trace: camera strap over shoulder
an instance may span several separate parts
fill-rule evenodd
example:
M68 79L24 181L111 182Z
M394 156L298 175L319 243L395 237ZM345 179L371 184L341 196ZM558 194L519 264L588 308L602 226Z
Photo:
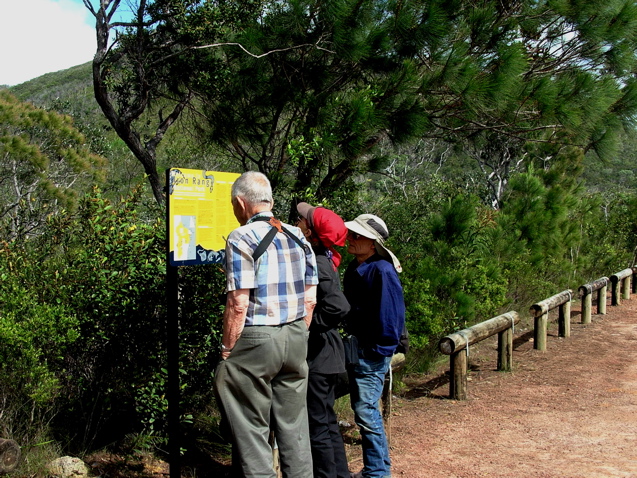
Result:
M282 225L281 221L273 217L259 217L253 220L256 221L264 221L269 223L272 227L258 245L253 254L253 260L256 262L272 242L275 236L279 232L284 233L289 237L300 247L305 251L305 246L301 240L294 234Z

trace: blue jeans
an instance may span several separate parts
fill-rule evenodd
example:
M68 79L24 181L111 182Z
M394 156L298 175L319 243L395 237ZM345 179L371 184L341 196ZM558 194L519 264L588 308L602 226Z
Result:
M363 460L364 464L363 473L364 478L386 478L391 477L391 465L388 445L379 404L382 394L385 377L389 369L391 357L382 357L378 359L366 359L359 356L359 363L350 367L349 371L350 381L350 397L352 408L355 414L355 422L359 426L362 440Z

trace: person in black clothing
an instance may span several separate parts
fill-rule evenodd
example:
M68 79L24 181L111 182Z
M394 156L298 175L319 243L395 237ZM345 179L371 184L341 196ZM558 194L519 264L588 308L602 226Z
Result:
M299 203L297 207L300 217L297 225L302 231L315 252L319 277L316 305L310 327L307 358L309 369L307 403L314 478L349 478L350 474L343 442L334 408L336 383L338 375L345 372L344 348L338 329L343 318L348 314L350 307L341 289L337 270L341 257L333 245L344 246L347 235L347 229L342 219L331 210L320 207L314 207L307 203Z

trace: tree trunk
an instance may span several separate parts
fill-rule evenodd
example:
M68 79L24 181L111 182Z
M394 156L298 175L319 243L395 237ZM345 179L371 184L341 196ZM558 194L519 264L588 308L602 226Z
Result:
M111 26L110 20L120 2L112 3L110 12L105 10L110 6L102 0L99 10L90 9L94 14L96 19L97 49L92 65L94 96L103 113L115 131L142 165L147 176L156 202L161 206L165 201L165 192L157 170L156 157L156 149L171 125L177 120L192 97L191 91L182 93L169 115L165 118L160 117L154 133L150 139L144 143L140 138L140 134L133 128L133 122L149 109L150 90L146 80L146 72L140 64L136 71L137 79L141 86L134 92L133 99L128 106L118 109L109 92L109 74L113 64L127 54L127 52L112 53L109 40ZM138 8L139 23L134 28L140 30L144 28L142 22L143 16L146 11L145 2L141 2ZM120 55L116 59L113 55Z

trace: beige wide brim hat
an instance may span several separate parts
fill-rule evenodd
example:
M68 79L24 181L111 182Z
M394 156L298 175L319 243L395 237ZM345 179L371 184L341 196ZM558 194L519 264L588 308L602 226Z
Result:
M376 247L376 251L383 257L390 261L398 273L402 272L402 267L398 258L383 244L390 234L384 221L377 216L370 214L362 214L353 220L345 223L347 229L364 237L374 240Z

